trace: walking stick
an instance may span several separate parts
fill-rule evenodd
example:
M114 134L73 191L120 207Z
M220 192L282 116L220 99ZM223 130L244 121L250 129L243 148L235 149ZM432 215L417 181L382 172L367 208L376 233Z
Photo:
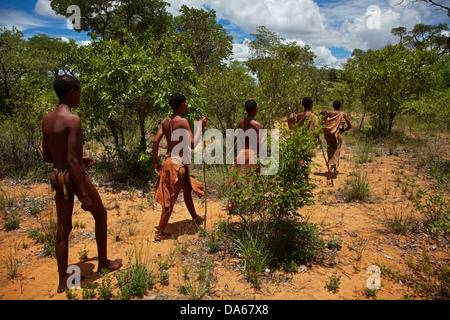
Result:
M204 152L206 147L206 143L204 139L203 140L202 158L203 168L203 172L204 188L205 206L204 226L205 231L206 229L207 211L207 189L206 172L206 168L204 156Z
M328 170L329 175L330 173L331 183L332 187L334 187L333 176L330 170L329 163L325 155L325 151L324 153L322 142L320 140L320 145L323 156Z

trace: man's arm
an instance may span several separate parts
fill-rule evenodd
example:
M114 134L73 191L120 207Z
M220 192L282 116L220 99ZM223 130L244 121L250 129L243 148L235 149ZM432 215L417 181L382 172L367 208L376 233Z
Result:
M346 113L343 114L344 118L344 119L347 125L345 129L344 128L343 132L350 130L352 127L352 126L348 118Z
M254 120L252 120L251 123L251 128L255 129L257 136L257 143L258 141L257 150L258 155L260 152L260 147L266 143L266 141L265 136L259 131L263 129L263 126L258 122Z
M206 118L204 115L200 120L200 126L197 130L194 137L190 129L188 121L186 119L185 126L186 124L186 129L189 131L191 140L191 148L194 149L198 144L201 137L202 131L206 124Z
M45 133L43 136L43 154L44 162L49 163L53 163L52 154L51 156L50 150L48 146L48 144L46 140Z
M289 129L293 130L291 129L293 129L294 122L295 124L295 119L292 113L291 115L289 115L287 120Z
M92 206L92 202L88 194L79 160L83 156L78 153L83 150L80 147L82 143L81 118L77 117L72 117L67 123L68 134L67 147L67 165L72 179L79 193L81 204L82 202L82 209L86 211L90 210Z
M153 141L153 149L152 149L155 171L159 176L159 173L161 169L161 165L158 160L158 156L159 146L161 140L164 135L162 124L162 122L157 132Z

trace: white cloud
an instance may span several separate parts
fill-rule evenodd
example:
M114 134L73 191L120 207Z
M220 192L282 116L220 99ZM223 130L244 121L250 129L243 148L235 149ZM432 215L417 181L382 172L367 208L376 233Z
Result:
M91 44L93 42L89 40L84 41L86 40L79 40L75 42L77 43L76 44L79 46L86 46Z
M47 25L47 21L37 18L33 16L22 11L16 10L11 10L2 8L0 11L0 26L11 30L13 26L22 31L32 28L38 27L42 27Z
M244 39L246 40L242 43L233 42L233 58L234 60L243 61L247 60L250 56L250 52L249 48L247 44L248 39Z
M312 47L311 50L316 56L315 61L315 65L319 67L325 67L325 66L333 68L339 68L341 64L346 60L344 59L339 59L334 56L333 55L330 49L323 46L319 46L317 47Z
M61 15L56 14L53 10L50 5L50 1L46 0L37 0L37 1L34 8L34 12L39 15L44 17L56 19L65 19L65 17Z

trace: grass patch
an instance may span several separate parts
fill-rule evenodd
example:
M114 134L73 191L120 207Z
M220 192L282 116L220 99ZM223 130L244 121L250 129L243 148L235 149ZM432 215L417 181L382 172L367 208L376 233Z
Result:
M345 184L343 188L343 195L346 202L366 202L370 200L372 193L366 173L361 174L356 172L353 172L350 179L345 180Z

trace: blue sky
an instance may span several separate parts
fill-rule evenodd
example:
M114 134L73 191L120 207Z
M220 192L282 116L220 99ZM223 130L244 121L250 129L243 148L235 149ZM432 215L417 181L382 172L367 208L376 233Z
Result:
M449 22L446 12L422 3L407 5L408 0L403 0L403 5L399 4L400 0L243 0L164 0L172 5L167 10L176 16L182 4L196 8L211 8L215 10L219 21L234 38L234 59L245 60L249 53L246 41L250 38L249 34L255 32L257 26L263 25L275 32L288 41L295 41L301 45L309 45L316 56L315 62L317 66L339 67L350 55L353 49L378 49L398 41L390 32L393 27L403 26L411 29L416 23L435 24ZM10 28L14 25L28 37L41 33L64 39L73 39L82 44L89 43L89 38L85 32L79 33L68 28L64 17L56 16L50 7L48 0L30 0L12 1L0 0L0 27ZM437 0L444 4L450 0Z

